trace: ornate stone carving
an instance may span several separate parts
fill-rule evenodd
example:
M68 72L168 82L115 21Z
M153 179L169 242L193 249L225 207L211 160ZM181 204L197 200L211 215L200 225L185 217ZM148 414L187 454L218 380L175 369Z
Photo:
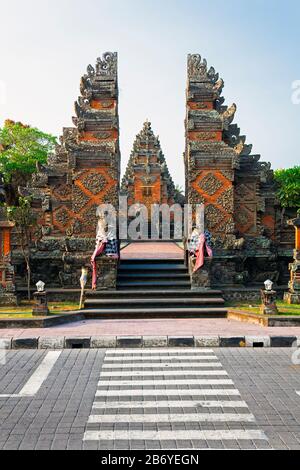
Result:
M198 182L198 186L199 186L201 190L208 194L210 196L214 195L222 186L222 182L217 178L215 176L213 173L209 173L202 179Z
M69 199L72 194L72 185L62 184L54 188L53 193L55 196L57 198L61 200L65 200Z
M189 204L204 204L205 202L205 198L193 188L190 188L189 191L188 196L188 200Z
M47 173L34 173L32 177L32 183L33 187L39 188L46 187L48 183L48 177Z
M211 204L205 208L205 217L206 223L208 230L212 230L218 225L219 225L224 218L224 214L215 206Z
M206 58L202 60L200 54L188 54L188 77L190 81L201 81L210 80L213 85L217 83L219 79L219 75L216 73L214 68L212 66L207 72L207 63Z
M80 187L76 186L74 186L73 191L73 202L72 206L74 213L80 213L82 209L86 206L89 201L89 197L82 191Z
M69 222L70 216L66 208L65 207L61 207L55 211L54 216L55 220L63 227L67 226L68 222Z
M81 179L82 182L85 187L95 195L100 193L100 192L104 190L105 186L107 185L107 181L105 177L101 174L97 173L88 173L85 177Z
M224 87L224 83L223 79L219 79L215 84L213 88L213 89L217 94L218 96L221 95L222 91Z
M228 127L232 122L234 118L237 108L236 104L235 103L233 104L225 110L221 116L224 124L225 129L228 129Z
M111 187L104 195L103 198L103 203L106 204L112 204L116 209L118 206L118 201L119 203L118 196L118 192L116 188Z
M230 187L220 195L217 201L217 203L223 207L227 213L233 213L234 209L233 190L233 189L234 188Z
M43 212L49 212L51 209L51 200L50 196L45 196L42 201L42 208Z
M197 54L191 54L189 55L188 56L188 76L190 80L201 80L207 78L207 62L204 58L202 62L201 55Z
M102 58L98 58L97 61L96 68L96 72L98 76L117 76L117 53L107 52L105 53L104 53Z

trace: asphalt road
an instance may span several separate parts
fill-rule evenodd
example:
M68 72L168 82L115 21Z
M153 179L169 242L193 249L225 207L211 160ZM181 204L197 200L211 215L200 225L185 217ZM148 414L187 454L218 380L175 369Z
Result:
M0 449L96 449L105 450L158 449L300 449L300 393L300 365L293 364L291 349L266 349L221 348L217 349L106 350L20 351L8 351L0 354Z

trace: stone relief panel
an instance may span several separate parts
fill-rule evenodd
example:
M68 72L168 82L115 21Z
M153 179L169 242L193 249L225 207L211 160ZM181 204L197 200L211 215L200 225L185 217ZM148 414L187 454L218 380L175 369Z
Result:
M107 181L105 177L101 174L93 172L91 172L84 176L81 180L85 188L91 192L95 195L96 195L103 191L107 185Z
M63 201L65 201L71 198L72 194L72 186L67 184L60 184L53 189L53 196L57 199Z
M73 190L73 199L72 197L73 204L72 202L73 212L76 214L80 213L90 200L90 198L84 193L80 187L74 185Z
M205 213L205 222L207 229L213 233L219 233L225 231L225 233L233 233L234 231L233 215L234 209L234 194L230 172L224 174L224 172L216 170L198 170L198 173L195 168L192 174L192 180L190 184L189 195L189 202L193 204L205 204L206 208Z
M201 190L210 196L213 196L222 186L222 182L212 173L208 173L205 177L198 182L198 186L199 186Z
M244 204L239 204L238 210L236 210L235 215L236 229L242 234L256 234L256 204Z
M118 185L116 180L112 178L113 173L103 168L83 171L76 174L73 178L73 185L61 184L55 187L53 191L53 197L57 200L66 203L59 207L54 211L53 220L53 226L61 232L70 235L79 235L83 233L88 237L94 237L96 224L96 208L102 203L118 205L118 195L117 191ZM68 208L68 202L71 206L71 209Z

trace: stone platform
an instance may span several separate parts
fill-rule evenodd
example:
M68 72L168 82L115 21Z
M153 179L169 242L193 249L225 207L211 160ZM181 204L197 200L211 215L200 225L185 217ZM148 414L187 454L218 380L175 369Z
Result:
M136 259L178 259L183 260L184 256L184 251L176 243L172 242L144 242L134 242L127 245L121 252L121 260Z

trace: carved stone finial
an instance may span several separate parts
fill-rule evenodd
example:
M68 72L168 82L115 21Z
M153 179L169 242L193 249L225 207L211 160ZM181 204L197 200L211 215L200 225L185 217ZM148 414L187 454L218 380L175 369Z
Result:
M93 66L92 65L88 65L87 70L88 76L91 77L95 75L95 70Z
M201 60L201 55L197 54L189 54L188 57L188 76L190 80L199 80L207 78L207 63L206 59Z
M223 112L222 117L224 124L225 129L228 129L228 127L232 122L234 118L237 108L236 104L234 103Z
M222 91L224 87L224 82L222 78L220 78L215 84L213 90L219 95L221 95Z
M152 131L151 127L151 123L147 118L143 125L143 129L146 131Z
M188 54L188 79L192 81L201 81L210 82L214 85L217 85L215 91L221 93L222 89L224 85L223 80L219 80L219 75L212 66L208 71L207 63L206 59L202 59L200 54Z
M98 58L97 61L96 68L96 72L97 76L117 76L117 53L107 52L103 54L102 58Z

